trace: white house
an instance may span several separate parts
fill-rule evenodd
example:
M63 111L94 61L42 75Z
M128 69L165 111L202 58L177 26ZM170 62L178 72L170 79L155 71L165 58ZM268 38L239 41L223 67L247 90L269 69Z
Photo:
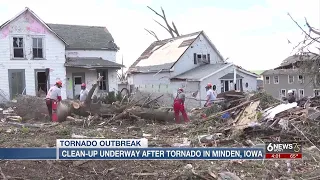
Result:
M100 85L99 90L107 92L117 90L117 69L121 69L122 65L116 63L116 54L119 49L107 29L103 27L54 24L47 24L43 21L32 11L28 7L20 13L0 26L0 100L3 101L11 99L17 94L36 95L40 88L45 91L59 79L63 81L62 94L62 98L74 98L79 91L80 83L87 83L89 88L97 78L99 74L104 76L104 80Z
M128 71L128 82L131 89L137 88L141 91L160 93L169 93L175 95L178 87L183 87L188 94L198 91L197 99L205 99L206 96L205 87L208 83L212 83L215 87L218 93L231 90L252 91L257 90L257 79L258 75L233 64L225 62L222 56L214 45L203 31L159 41L153 42L130 67ZM202 106L205 101L192 101L193 106ZM232 83L236 81L236 85Z

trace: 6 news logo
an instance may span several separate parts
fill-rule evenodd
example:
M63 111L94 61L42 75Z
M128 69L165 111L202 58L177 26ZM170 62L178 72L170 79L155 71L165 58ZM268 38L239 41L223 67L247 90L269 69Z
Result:
M265 147L266 153L302 153L302 147L301 143L293 142L269 142L268 144L267 142Z

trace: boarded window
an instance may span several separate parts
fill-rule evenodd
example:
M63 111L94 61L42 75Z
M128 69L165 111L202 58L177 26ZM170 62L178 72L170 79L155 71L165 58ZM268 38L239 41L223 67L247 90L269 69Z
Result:
M13 57L16 58L24 58L24 45L23 38L21 37L13 37Z
M33 38L33 58L43 58L43 39L41 38Z

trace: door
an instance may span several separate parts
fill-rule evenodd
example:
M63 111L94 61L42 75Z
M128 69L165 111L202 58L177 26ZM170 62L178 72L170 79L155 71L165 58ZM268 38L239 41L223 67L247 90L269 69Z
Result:
M23 69L9 69L8 71L9 85L10 99L14 99L17 95L22 94L26 94L25 77L25 70Z
M81 89L81 84L84 83L85 83L85 74L83 73L73 73L73 94L75 99L80 93Z
M224 84L224 89L225 93L227 91L229 91L229 81L224 81L225 85Z

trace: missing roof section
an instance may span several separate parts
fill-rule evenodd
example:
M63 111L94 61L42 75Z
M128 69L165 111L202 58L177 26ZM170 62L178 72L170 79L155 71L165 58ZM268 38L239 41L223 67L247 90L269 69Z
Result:
M179 45L178 49L179 48L182 47L189 46L193 43L196 38L191 39L185 40Z

